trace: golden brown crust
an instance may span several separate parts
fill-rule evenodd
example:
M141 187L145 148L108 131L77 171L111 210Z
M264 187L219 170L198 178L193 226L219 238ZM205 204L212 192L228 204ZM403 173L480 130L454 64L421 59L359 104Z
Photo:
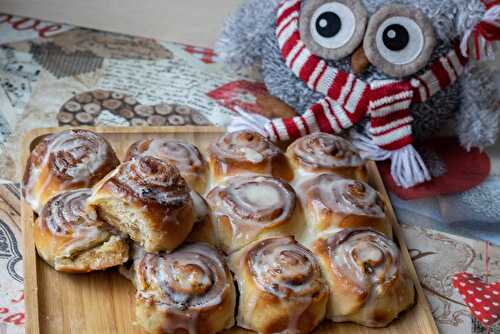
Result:
M98 213L99 217L128 235L142 246L149 252L166 251L171 251L183 242L191 230L195 219L192 199L189 188L176 167L153 157L146 156L137 158L123 163L94 187L92 195L87 202L89 209L95 209Z
M234 317L236 294L231 274L224 260L224 256L214 248L206 244L198 243L184 246L169 254L145 254L137 256L134 262L133 279L137 290L136 299L136 317L138 324L151 333L165 333L169 334L184 333L214 334L234 325Z
M371 228L386 234L387 236L392 237L392 229L390 223L386 220L385 205L378 192L365 182L354 180L341 178L333 174L322 174L318 176L310 179L300 185L300 191L303 195L305 209L308 225L313 228L315 232L321 232L331 228L343 229L346 228L358 228L360 227Z
M315 133L302 137L293 142L287 149L286 154L292 166L296 172L317 173L333 173L344 177L366 181L367 179L367 172L365 166L365 162L359 155L356 149L348 141L341 137L325 133Z
M402 312L414 304L415 294L413 281L406 274L400 261L398 248L392 241L379 232L367 229L347 229L337 233L330 233L322 236L314 243L312 250L319 262L324 276L330 287L330 296L327 313L327 318L337 322L352 321L370 327L385 327Z
M85 213L84 208L85 202L91 194L90 188L63 192L51 198L42 211L34 226L34 239L39 255L49 264L57 270L68 272L87 272L97 270L101 270L124 263L128 258L128 243L103 222Z
M62 191L82 188L91 187L117 166L119 161L111 146L104 138L93 132L86 130L67 130L46 137L32 151L28 159L23 177L23 195L26 200L36 212L40 213L43 206L51 197Z
M132 144L128 150L125 160L130 160L135 157L140 156L151 156L172 164L178 168L182 176L193 190L202 193L204 192L207 184L208 172L208 167L206 162L202 155L196 146L184 141L170 138L160 138L156 139L147 139L138 141Z
M245 177L233 177L211 190L207 196L207 200L212 210L214 230L219 247L227 253L237 250L249 243L265 236L276 235L287 235L295 233L303 224L303 218L300 208L297 204L295 191L289 184L279 179L268 176L247 176Z
M208 158L211 174L212 182L215 183L222 181L225 177L246 174L253 174L270 175L288 180L291 179L292 173L280 149L261 135L257 133L249 131L239 131L237 132L227 133L221 137L218 141L210 146Z
M231 270L235 273L240 293L237 322L238 326L256 331L263 334L289 331L291 333L307 333L313 330L324 317L328 295L328 289L321 276L319 265L311 252L299 244L291 237L267 238L253 243L230 256L229 263Z

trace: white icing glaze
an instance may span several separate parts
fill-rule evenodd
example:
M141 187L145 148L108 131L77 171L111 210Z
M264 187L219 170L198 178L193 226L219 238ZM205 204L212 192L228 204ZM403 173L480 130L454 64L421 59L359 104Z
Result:
M141 258L137 259L135 266L138 295L142 298L152 301L160 309L166 312L174 319L165 321L162 327L167 333L172 333L177 329L185 329L190 334L197 334L198 320L200 314L208 309L216 307L222 303L224 298L228 298L231 277L229 275L222 255L213 248L205 244L189 244L169 254L146 254Z
M341 137L325 133L314 133L300 138L290 145L288 150L301 166L305 168L309 168L332 169L340 167L357 167L363 165L364 161L359 155L353 145Z
M56 236L61 236L68 237L68 240L58 249L56 257L68 257L76 252L93 247L97 244L101 243L109 237L109 232L102 229L103 223L92 219L84 211L85 202L90 195L90 189L79 189L81 190L68 191L55 196L49 201L42 212L38 223L46 226L50 233Z
M334 268L360 288L369 291L375 291L378 287L394 280L399 273L399 251L395 243L381 234L370 230L355 230L348 234L347 238L343 239L336 247L329 245L333 244L328 240L330 256Z
M342 179L332 174L323 174L301 184L299 193L305 194L304 200L309 201L316 210L320 211L326 209L336 213L351 214L381 218L385 217L384 209L379 205L382 201L376 191L366 183L359 181L347 179Z
M138 155L145 156L150 156L172 163L179 169L181 173L195 173L205 166L205 162L199 150L193 145L185 141L167 138L162 138L156 139L142 141L135 144L135 150L130 153L134 156Z
M191 191L190 193L193 203L193 207L195 214L195 221L198 222L204 221L210 214L210 210L206 202L201 195L194 191Z
M276 296L288 305L288 324L286 332L291 333L297 333L300 318L310 305L313 300L313 296L319 293L326 293L326 288L322 279L318 263L312 253L307 249L296 242L290 236L281 238L269 238L256 243L247 251L248 257L243 257L246 263L242 264L249 266L255 282L261 290ZM256 300L251 295L247 302L247 311L251 312L255 309Z
M227 216L230 221L232 229L234 241L247 241L251 240L264 229L278 225L290 218L296 205L296 197L295 193L291 187L283 181L272 177L264 176L248 176L244 177L238 177L228 178L225 183L213 189L207 197L216 218L220 216Z
M63 182L59 190L65 189L69 186L76 184L84 188L92 186L93 177L97 171L101 169L105 164L110 162L110 156L114 158L114 153L108 143L100 136L90 131L82 130L70 130L51 135L42 142L41 145L47 145L44 155L35 159L41 163L31 166L31 173L26 181L24 182L25 196L26 201L38 212L42 209L39 206L41 196L48 185L52 183L52 177L60 177ZM51 169L36 197L32 193L33 188L40 176L41 170L50 164ZM110 166L111 170L115 166Z
M144 156L122 163L112 178L108 179L108 182L118 182L121 187L126 187L128 192L141 199L150 199L162 205L168 206L179 207L188 204L191 200L188 187L175 168L168 164L158 159L146 156Z
M255 164L262 162L278 155L280 151L276 146L259 134L251 131L238 131L236 132L227 133L209 148L210 152L216 156L220 160L225 162L229 161L240 162L248 161Z

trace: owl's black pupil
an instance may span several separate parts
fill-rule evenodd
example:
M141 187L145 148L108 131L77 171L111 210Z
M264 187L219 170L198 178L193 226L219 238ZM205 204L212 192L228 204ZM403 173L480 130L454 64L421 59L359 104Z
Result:
M387 26L383 33L383 42L386 47L390 50L395 51L400 51L404 49L409 43L410 38L407 29L403 26L399 24L392 24Z
M316 29L318 33L322 36L326 38L330 38L336 35L341 29L342 25L340 17L336 14L332 12L324 12L317 18L316 23Z

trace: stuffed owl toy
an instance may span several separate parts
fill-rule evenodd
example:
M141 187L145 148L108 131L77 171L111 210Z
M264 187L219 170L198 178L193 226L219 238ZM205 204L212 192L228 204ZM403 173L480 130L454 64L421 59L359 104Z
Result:
M283 0L247 0L227 21L216 50L224 62L237 68L259 66L264 81L270 93L285 102L298 113L296 117L269 119L240 110L240 116L231 123L229 130L254 129L274 141L291 140L312 132L347 133L364 157L379 160L391 159L391 173L397 184L406 188L430 180L430 174L423 160L412 144L442 130L451 120L463 146L467 149L474 147L482 148L495 142L499 125L499 106L493 74L480 60L492 58L494 43L500 39L500 1L460 0Z

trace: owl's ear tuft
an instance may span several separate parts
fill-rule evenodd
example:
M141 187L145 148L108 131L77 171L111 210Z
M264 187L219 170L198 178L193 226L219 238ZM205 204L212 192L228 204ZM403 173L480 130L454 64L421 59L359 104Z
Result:
M476 26L483 18L487 10L487 6L485 4L487 0L482 1L480 0L459 0L461 1L453 0L457 2L457 10L454 21L455 21L455 28L457 37L461 37Z
M236 68L242 68L251 67L259 63L261 56L262 44L266 33L273 28L275 13L280 0L244 0L240 7L226 19L222 32L215 46L215 51L223 62Z

